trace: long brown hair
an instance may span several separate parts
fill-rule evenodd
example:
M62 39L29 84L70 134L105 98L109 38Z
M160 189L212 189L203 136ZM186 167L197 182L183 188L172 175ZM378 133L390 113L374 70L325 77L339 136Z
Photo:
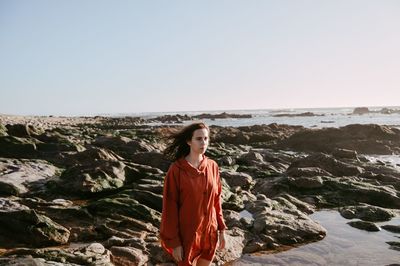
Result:
M210 131L208 126L202 122L194 123L187 126L176 132L172 132L167 138L171 141L170 142L164 152L165 157L173 161L175 161L189 154L190 152L190 146L186 142L191 140L193 136L193 132L198 129L207 129L208 133Z

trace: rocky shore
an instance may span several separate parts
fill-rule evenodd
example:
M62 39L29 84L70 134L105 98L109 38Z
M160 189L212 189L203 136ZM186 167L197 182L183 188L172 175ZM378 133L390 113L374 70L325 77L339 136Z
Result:
M171 259L162 252L158 239L162 202L163 179L170 163L161 154L165 146L165 134L180 126L148 126L141 117L110 118L106 117L32 117L0 116L0 265L173 265ZM338 128L309 129L301 126L271 124L245 127L211 127L211 145L206 154L220 165L223 184L223 202L224 216L229 229L227 233L227 248L217 253L215 265L223 265L238 259L244 254L265 251L273 252L323 239L328 232L308 216L320 208L335 208L347 219L352 219L350 226L368 231L385 230L396 233L400 232L400 226L395 224L380 228L375 222L389 221L400 213L400 173L398 168L381 161L370 161L366 155L400 155L400 130L386 126L356 124ZM400 242L393 241L387 248L399 248Z

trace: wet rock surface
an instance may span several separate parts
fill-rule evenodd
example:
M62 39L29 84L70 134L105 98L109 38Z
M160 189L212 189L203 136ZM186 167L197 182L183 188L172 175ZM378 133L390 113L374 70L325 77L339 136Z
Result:
M0 249L2 254L0 265L92 265L153 265L172 262L159 245L158 237L162 206L163 179L170 163L161 155L165 144L164 134L177 126L147 126L141 118L65 118L59 119L38 117L0 125ZM271 124L236 128L212 126L211 145L206 155L218 162L221 170L224 215L227 225L227 249L217 252L215 263L219 265L235 260L247 253L278 250L283 247L304 244L324 238L327 230L307 216L319 208L339 208L341 215L348 219L358 219L349 222L354 226L372 231L381 229L374 222L387 221L397 215L400 208L400 173L395 167L367 159L367 154L398 154L400 150L400 131L386 126L368 125L352 125L336 129L330 128L312 130L297 126ZM398 225L385 225L383 229L398 233ZM221 115L207 118L225 118L227 114ZM395 243L390 243L393 250L399 246ZM188 117L178 117L182 121Z

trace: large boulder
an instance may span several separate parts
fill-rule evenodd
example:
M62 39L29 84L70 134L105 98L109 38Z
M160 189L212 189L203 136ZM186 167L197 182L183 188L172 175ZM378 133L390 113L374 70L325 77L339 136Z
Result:
M400 208L400 198L396 189L391 186L383 186L379 184L372 184L360 181L356 178L349 178L345 177L341 178L333 178L325 177L324 180L324 188L319 190L324 199L332 206L336 206L355 205L359 203L364 203L385 208Z
M7 124L6 126L8 134L9 135L17 137L25 138L29 138L29 137L38 135L44 132L43 131L43 130L32 125L26 124L16 124L10 125L12 124Z
M370 112L369 108L367 107L357 107L353 110L352 114L360 115L367 114Z
M348 219L352 219L356 218L365 221L373 222L377 222L388 221L396 215L392 211L385 209L381 207L373 206L366 204L363 205L355 206L350 206L344 207L340 209L340 213L344 218Z
M292 163L288 169L288 172L294 171L293 168L302 168L317 167L322 169L328 172L332 175L337 176L352 176L360 174L363 172L363 169L360 167L345 163L338 160L329 155L321 153L315 153L317 154L310 155L304 158L297 160Z
M249 189L252 187L253 183L253 178L248 174L239 172L229 171L221 171L220 175L221 175L222 179L223 177L229 185L231 187L235 187L237 186L243 189Z
M0 239L1 241L0 246L4 247L21 244L31 245L38 247L64 244L68 242L70 233L69 230L51 220L51 219L43 215L38 214L33 210L28 209L27 207L14 205L12 206L3 199L3 205L7 204L8 208L1 208L0 215Z
M353 124L338 128L309 129L305 129L295 133L289 137L278 142L274 147L280 149L288 149L297 151L318 152L332 153L338 148L357 151L358 153L371 154L400 154L400 130L396 128L387 126L371 124L363 125L357 124Z
M12 136L0 136L0 157L17 158L34 158L38 156L37 145L38 141L34 139L29 139Z
M125 179L125 164L118 161L110 161L98 160L89 165L79 165L69 168L62 173L58 181L55 182L57 191L60 188L66 193L77 195L87 196L90 194L118 189L124 185ZM51 182L50 186L55 183Z
M145 222L149 222L159 227L161 218L161 213L141 203L137 200L132 197L129 194L121 193L109 197L100 199L89 203L87 207L90 213L94 215L109 217L113 217L116 215L121 215L131 217Z
M246 205L246 209L251 213L254 219L254 224L250 231L256 236L249 242L245 245L253 247L248 252L254 252L273 248L277 246L284 245L299 244L322 239L326 234L326 230L320 225L312 220L305 214L297 209L297 207L287 199L282 197L278 197L273 199L266 198L265 196L260 194L257 198L257 200Z
M365 221L351 221L346 224L348 224L353 227L358 229L367 231L371 232L375 232L380 231L380 227L375 224L371 222Z
M61 153L72 152L79 152L85 150L84 146L80 143L81 141L74 136L70 136L73 134L79 134L75 132L69 132L73 130L69 130L60 128L53 128L55 129L47 130L39 135L35 135L35 139L39 140L37 147L38 151L40 152L43 157L52 159L53 156Z
M60 170L56 167L42 160L29 160L21 159L23 160L11 159L0 159L0 163L2 166L0 170L1 175L0 184L0 195L6 196L13 195L19 195L38 190L44 189L44 182L52 177L56 176Z
M131 155L130 157L130 161L131 161L138 164L152 166L150 167L158 168L166 172L171 164L171 161L167 160L163 154L159 152L155 151L151 151L153 152L139 152Z
M146 265L149 259L147 255L141 250L133 247L113 246L110 250L112 254L112 262L116 265L134 265L139 266Z
M0 265L42 265L51 266L58 265L56 266L67 265L73 266L84 265L113 265L111 262L111 253L109 250L105 249L103 245L95 242L96 243L77 243L70 246L57 249L53 247L36 249L30 248L19 248L8 251L2 255L5 257L4 262L9 264L1 264L3 260L0 260Z
M69 154L65 155L64 165L68 166L81 165L89 165L93 163L95 161L117 161L122 160L124 159L112 151L108 150L104 148L93 147L89 147L89 148L81 152Z
M152 145L143 140L133 140L129 138L121 136L116 137L110 136L102 136L95 139L93 145L111 150L124 158L128 159L133 155L138 152L149 152L154 150Z
M299 167L291 166L291 168L290 166L286 172L286 175L292 177L305 177L324 176L331 176L331 173L318 167Z

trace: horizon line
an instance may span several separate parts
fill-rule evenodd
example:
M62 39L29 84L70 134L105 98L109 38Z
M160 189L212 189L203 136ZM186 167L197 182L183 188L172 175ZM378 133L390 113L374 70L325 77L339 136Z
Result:
M182 113L205 112L219 112L242 111L250 111L287 110L317 109L333 109L356 108L400 108L400 106L388 105L375 105L369 106L365 105L359 106L338 106L332 107L334 106L320 107L285 107L277 108L279 107L271 108L263 108L241 109L216 109L212 110L208 109L198 110L169 111L153 111L131 112L120 112L98 113L91 114L61 115L55 115L45 114L41 115L37 114L12 114L0 113L0 116L30 117L85 117L108 116L133 116L136 114L155 114L164 113L168 114L175 113L177 114Z

